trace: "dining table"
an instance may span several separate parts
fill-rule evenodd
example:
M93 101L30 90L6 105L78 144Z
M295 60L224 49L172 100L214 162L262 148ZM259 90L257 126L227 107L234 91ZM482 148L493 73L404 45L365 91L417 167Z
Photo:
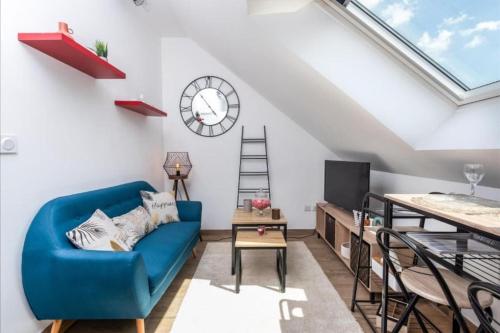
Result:
M396 219L394 213L395 209L402 209L419 214L429 220L433 219L454 227L449 229L454 231L440 232L430 232L408 233L408 237L425 247L427 256L440 265L468 279L478 281L486 281L499 284L500 278L500 201L487 199L461 194L385 194L383 227L392 228ZM389 294L389 273L388 264L384 262L382 272L381 323L381 332L386 333L388 329L387 321ZM389 235L383 237L384 245L389 246Z

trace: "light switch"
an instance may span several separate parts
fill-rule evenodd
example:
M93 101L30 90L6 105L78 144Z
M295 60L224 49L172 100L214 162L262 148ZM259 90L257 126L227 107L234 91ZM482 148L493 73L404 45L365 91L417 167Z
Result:
M0 153L3 154L16 154L18 149L17 138L15 135L1 135L0 140Z

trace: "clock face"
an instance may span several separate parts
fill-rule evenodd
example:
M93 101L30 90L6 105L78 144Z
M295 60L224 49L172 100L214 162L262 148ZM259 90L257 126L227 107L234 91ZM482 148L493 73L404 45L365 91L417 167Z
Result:
M185 88L181 96L180 105L180 110L181 116L186 126L195 133L202 136L213 137L223 134L233 127L238 117L240 107L238 95L232 86L226 81L220 78L213 76L205 76L194 80Z

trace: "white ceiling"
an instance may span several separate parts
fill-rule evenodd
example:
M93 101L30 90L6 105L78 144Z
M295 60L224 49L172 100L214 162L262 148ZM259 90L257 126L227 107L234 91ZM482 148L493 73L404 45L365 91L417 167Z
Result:
M288 13L297 11L313 1L314 0L247 0L248 14L253 15L263 15L281 13Z
M155 5L160 1L161 12L156 13L161 26L162 17L169 17L169 24L181 25L163 33L168 36L179 35L191 38L339 156L344 159L370 161L374 169L397 173L464 182L462 167L464 163L472 161L485 164L486 174L482 184L500 188L500 107L500 99L470 105L463 109L458 109L383 49L333 13L326 12L324 6L315 2L296 12L261 16L249 15L246 0L197 0L171 1L149 0Z

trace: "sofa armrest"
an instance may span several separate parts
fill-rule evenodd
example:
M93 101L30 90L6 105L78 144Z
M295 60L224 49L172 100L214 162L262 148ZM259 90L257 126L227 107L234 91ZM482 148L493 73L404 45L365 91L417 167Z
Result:
M196 221L201 222L202 212L202 203L198 201L177 201L177 205L179 216L181 221Z
M88 251L76 249L65 249L52 251L43 255L43 261L36 262L36 258L24 258L23 263L23 279L25 291L32 308L38 319L96 319L119 318L144 318L149 312L150 298L148 278L142 256L137 252Z

